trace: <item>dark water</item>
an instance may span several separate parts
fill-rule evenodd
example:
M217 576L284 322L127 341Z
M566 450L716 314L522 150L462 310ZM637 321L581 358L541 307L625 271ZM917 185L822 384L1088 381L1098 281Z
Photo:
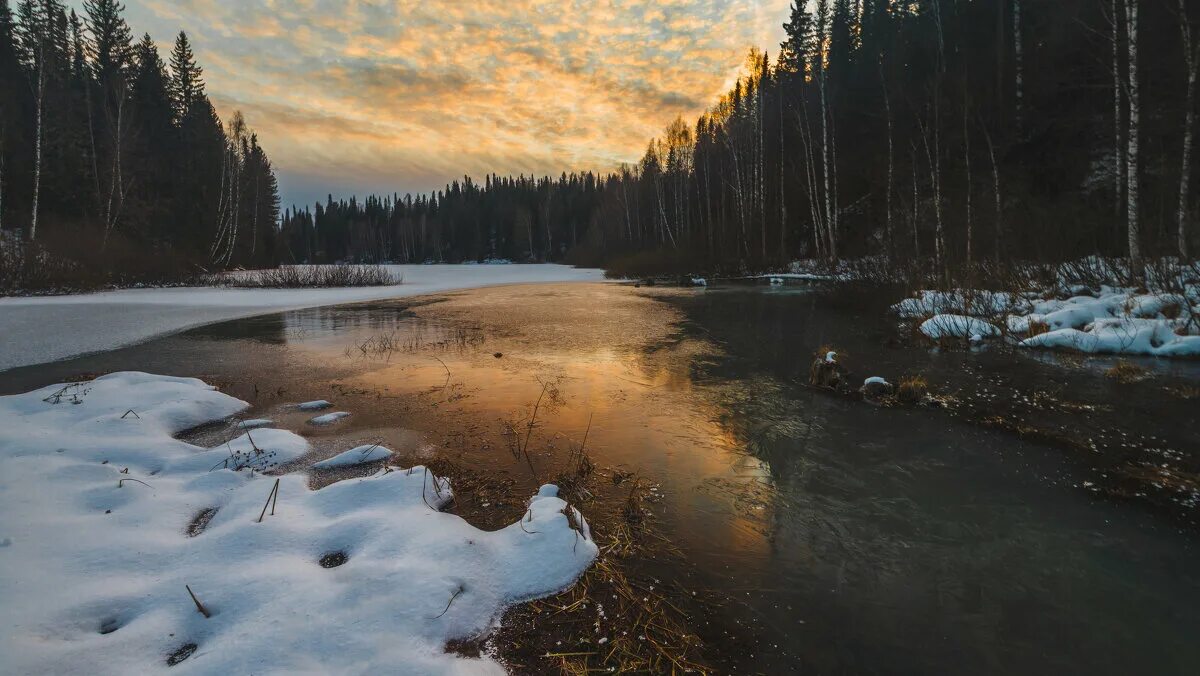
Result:
M446 457L509 482L524 496L565 464L569 448L586 434L596 464L636 474L655 486L655 526L680 552L675 564L647 563L647 571L709 595L710 611L693 619L709 659L721 673L1196 673L1200 659L1200 555L1188 524L1138 504L1097 499L1082 483L1112 462L1107 454L1082 458L971 425L938 411L880 408L811 391L801 385L814 348L825 343L839 346L857 377L923 372L946 391L1011 398L1013 384L1070 397L1086 406L1062 420L1078 429L1127 429L1131 435L1159 432L1162 448L1190 463L1197 452L1196 402L1168 396L1169 388L1200 381L1196 365L1148 362L1154 378L1129 390L1114 389L1095 364L983 352L937 352L891 344L896 328L880 314L878 300L831 298L797 289L640 290L622 285L502 287L416 302L379 303L310 310L224 323L107 354L0 374L0 392L14 392L88 373L132 369L201 377L254 404L251 415L269 417L310 437L320 456L366 440L385 442L412 462ZM504 423L526 416L545 387L529 464L516 461L505 447ZM285 405L318 397L354 414L345 424L326 431L309 427ZM476 504L477 519L496 527L519 516L522 506L499 501Z

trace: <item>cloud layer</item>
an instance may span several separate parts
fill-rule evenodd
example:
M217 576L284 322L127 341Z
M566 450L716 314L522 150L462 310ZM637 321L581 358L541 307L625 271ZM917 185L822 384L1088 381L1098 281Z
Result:
M790 0L286 0L126 0L128 21L137 33L147 29L166 51L179 28L188 30L205 71L210 93L222 114L241 108L279 168L285 201L313 201L325 192L426 191L464 174L555 173L565 170L607 170L640 157L647 141L678 114L697 115L730 85L750 46L776 48Z

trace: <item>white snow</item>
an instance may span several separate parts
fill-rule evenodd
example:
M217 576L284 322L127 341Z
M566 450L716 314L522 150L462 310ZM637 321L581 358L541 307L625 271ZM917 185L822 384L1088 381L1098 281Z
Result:
M354 302L406 297L472 288L510 284L603 281L603 271L544 264L527 265L399 265L386 267L405 278L400 286L321 289L266 289L198 288L139 289L59 296L0 298L0 335L4 338L0 356L0 370L54 361L89 353L113 349L209 323L281 311Z
M890 384L885 378L876 376L865 379L864 383L864 387L869 385L876 384L890 386Z
M238 427L244 429L252 429L270 426L274 424L272 420L268 419L250 419L241 421L238 423Z
M985 319L1003 323L1020 347L1065 349L1088 353L1147 355L1163 357L1200 357L1200 284L1193 280L1184 284L1174 281L1176 292L1158 291L1149 293L1115 286L1100 286L1097 292L1062 279L1058 285L1062 297L1056 297L1053 292L1014 294L974 290L926 291L892 306L892 311L904 318L932 317L921 324L920 330L932 339L946 336L970 338L973 343L1003 335L998 327ZM1037 335L1029 335L1035 327L1042 331Z
M0 399L0 617L0 671L16 674L121 674L166 672L168 656L190 643L197 649L169 673L383 673L436 674L503 673L491 658L471 659L444 652L445 642L488 632L505 605L553 593L573 583L598 553L578 512L575 531L554 486L546 486L531 500L523 522L489 534L437 509L452 498L450 485L421 468L382 470L371 477L342 481L312 492L304 475L265 476L253 469L229 470L230 459L239 455L267 468L272 452L279 460L308 453L308 442L290 431L270 429L254 432L255 451L245 436L214 449L199 448L172 438L184 429L234 415L249 406L196 380L121 372L73 387L54 386ZM194 517L215 508L203 532L188 534ZM317 562L336 551L348 557L343 565L327 569ZM277 479L279 486L274 508L257 521ZM190 586L211 617L199 613L184 586ZM120 418L130 408L139 415Z
M333 413L326 414L312 418L309 422L312 424L320 426L330 425L335 423L342 419L350 416L350 412L331 412Z
M332 406L331 402L324 400L315 400L298 404L297 408L302 411L314 411L326 409Z
M377 444L363 445L343 452L333 457L313 464L312 467L316 469L327 469L351 466L373 462L386 459L393 455L393 451Z
M963 315L947 314L938 314L922 323L919 330L929 338L935 340L942 338L970 338L974 336L986 337L992 337L1000 335L1000 329L980 319Z

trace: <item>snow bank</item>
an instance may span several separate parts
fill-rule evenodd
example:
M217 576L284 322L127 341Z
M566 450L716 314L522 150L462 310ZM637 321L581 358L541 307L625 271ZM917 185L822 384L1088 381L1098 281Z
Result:
M974 341L1002 336L1002 332L993 324L980 318L1000 319L1020 347L1066 349L1089 353L1148 355L1164 357L1200 357L1200 285L1189 284L1179 293L1141 293L1129 288L1102 286L1095 293L1079 285L1063 285L1064 289L1073 295L1064 299L1035 293L1015 294L980 291L924 291L891 307L894 313L906 318L930 317L919 328L929 338L964 337Z
M939 314L923 322L920 327L920 331L929 338L935 340L942 338L964 338L973 339L977 336L982 337L995 337L1000 335L1000 330L993 325L978 318L961 315L947 314Z
M5 339L0 354L0 370L54 361L89 353L113 349L209 323L282 311L346 303L405 297L472 288L510 284L603 281L603 271L545 264L529 265L400 265L387 267L405 280L400 286L317 289L256 289L206 288L132 289L99 293L44 297L0 297L0 335Z
M74 386L56 386L0 399L0 548L0 653L6 673L157 673L166 670L169 656L190 653L170 673L354 673L402 671L415 674L501 673L499 664L444 653L445 641L486 633L506 604L552 593L572 584L598 553L583 524L576 532L552 486L531 500L523 522L489 534L436 509L451 500L450 485L420 468L383 470L369 478L346 480L312 492L304 475L264 476L256 470L309 451L303 438L285 430L264 429L209 451L172 438L182 430L236 414L248 405L191 379L122 372ZM277 479L279 484L274 510L257 521ZM211 616L201 616L184 586L190 586Z
M273 421L269 419L251 419L238 422L238 427L242 429L252 429L270 426L273 425Z
M377 444L360 446L341 453L331 458L316 463L311 466L316 469L327 469L351 466L373 462L386 459L394 455L391 450Z

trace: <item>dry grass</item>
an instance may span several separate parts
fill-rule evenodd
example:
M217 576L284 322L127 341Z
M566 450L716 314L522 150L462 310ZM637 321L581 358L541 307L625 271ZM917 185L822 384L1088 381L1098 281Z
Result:
M922 402L928 394L929 388L928 381L922 376L917 375L915 376L907 376L901 379L898 387L896 393L897 400L906 405L914 405Z
M1028 336L1029 338L1046 333L1050 331L1050 325L1045 322L1035 320L1029 321L1029 327Z
M403 283L403 277L392 272L382 266L364 265L316 265L312 266L282 266L278 268L217 276L214 280L214 285L225 285L243 288L321 288L387 286L397 285Z
M1148 377L1148 371L1144 368L1126 360L1120 360L1105 372L1109 378L1115 379L1118 383L1125 384L1135 383Z

